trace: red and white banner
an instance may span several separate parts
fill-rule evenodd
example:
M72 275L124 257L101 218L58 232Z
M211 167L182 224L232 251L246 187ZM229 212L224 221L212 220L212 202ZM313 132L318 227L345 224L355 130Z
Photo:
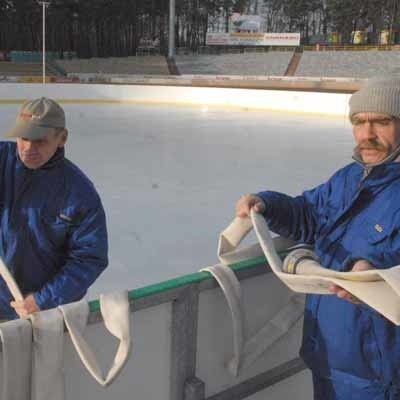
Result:
M300 33L254 33L237 32L233 33L207 33L206 42L207 45L225 45L268 46L298 46L300 43Z

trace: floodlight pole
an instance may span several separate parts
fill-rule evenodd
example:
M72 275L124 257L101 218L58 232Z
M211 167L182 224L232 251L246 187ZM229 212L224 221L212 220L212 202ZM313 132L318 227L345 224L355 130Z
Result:
M50 1L38 1L39 4L42 5L42 70L43 84L45 84L46 80L45 72L46 64L46 40L45 42L46 27L45 20L46 22L45 13L46 7L50 6Z
M175 54L175 0L169 0L169 25L168 56L169 58L173 58Z

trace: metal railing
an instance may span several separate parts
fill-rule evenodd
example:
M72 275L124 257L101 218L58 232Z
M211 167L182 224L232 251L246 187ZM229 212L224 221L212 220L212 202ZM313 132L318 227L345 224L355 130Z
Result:
M365 51L378 50L383 51L400 50L400 45L354 45L350 44L336 45L325 45L319 44L321 45L306 45L302 46L304 51Z

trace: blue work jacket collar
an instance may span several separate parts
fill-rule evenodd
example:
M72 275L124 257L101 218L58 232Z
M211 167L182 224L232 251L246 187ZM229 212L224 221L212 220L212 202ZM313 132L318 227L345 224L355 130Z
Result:
M58 148L54 154L44 165L37 169L33 170L27 167L21 160L18 153L18 149L16 149L17 165L17 167L22 168L25 170L32 171L39 171L48 170L53 168L60 164L64 158L65 154L65 150L63 146L62 148Z
M386 158L379 162L374 164L367 164L363 162L359 154L355 152L352 158L360 165L363 170L361 181L364 182L368 186L375 186L390 183L392 180L400 178L400 147L399 147L386 157Z

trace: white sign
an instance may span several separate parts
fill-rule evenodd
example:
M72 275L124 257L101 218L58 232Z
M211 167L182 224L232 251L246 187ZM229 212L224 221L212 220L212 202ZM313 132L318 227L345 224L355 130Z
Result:
M258 33L263 32L262 26L263 24L263 20L260 16L254 15L243 15L236 13L230 17L230 32Z
M251 33L238 32L234 33L207 33L206 42L207 45L240 45L263 46L298 46L300 43L300 33Z

